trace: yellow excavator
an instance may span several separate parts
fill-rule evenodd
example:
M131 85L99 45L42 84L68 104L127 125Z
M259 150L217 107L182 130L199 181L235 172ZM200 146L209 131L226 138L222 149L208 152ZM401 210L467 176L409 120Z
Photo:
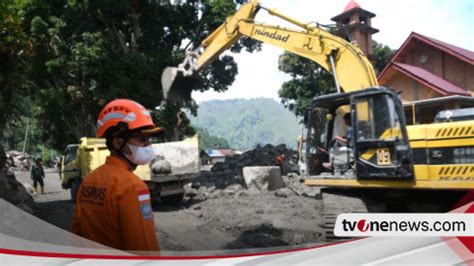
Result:
M449 110L438 114L436 122L406 126L404 107L397 91L379 86L372 65L356 44L334 35L314 23L302 23L275 10L266 8L256 1L251 1L245 4L202 42L200 47L188 51L186 58L178 67L168 67L162 74L163 93L166 99L177 101L189 101L193 84L200 71L241 37L246 36L278 47L314 61L333 75L337 93L315 97L305 118L307 133L300 146L305 147L300 154L305 166L303 170L306 185L322 187L323 213L325 220L326 236L329 240L334 237L332 230L337 215L344 212L434 212L447 211L468 190L474 188L474 131L473 108L470 115L463 116L463 112L459 112L458 119L451 119L456 110ZM255 15L261 9L300 28L296 30L254 22Z

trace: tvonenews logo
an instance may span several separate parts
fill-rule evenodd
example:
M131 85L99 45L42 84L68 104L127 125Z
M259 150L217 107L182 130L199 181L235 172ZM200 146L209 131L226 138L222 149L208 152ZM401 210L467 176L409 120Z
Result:
M351 237L364 236L474 236L474 214L459 213L453 214L420 214L408 213L386 214L372 214L352 213L338 215L333 233L337 236Z

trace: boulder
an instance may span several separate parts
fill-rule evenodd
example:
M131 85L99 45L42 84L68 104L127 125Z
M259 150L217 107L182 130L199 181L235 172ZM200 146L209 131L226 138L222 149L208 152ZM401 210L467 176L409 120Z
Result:
M170 174L172 171L172 167L170 162L165 160L164 159L163 157L158 155L152 160L150 165L151 165L152 174Z
M281 168L282 175L289 175L287 174L292 173L299 174L300 172L299 165L290 161L286 160L282 163Z
M275 190L281 188L285 186L285 184L281 175L280 168L273 166L254 166L250 167L243 167L243 176L246 184L248 188L255 187L261 190Z
M233 194L237 193L237 192L242 190L244 188L239 184L232 184L234 185L230 185L225 188L224 192L227 194Z
M218 172L228 170L229 168L228 164L224 162L219 162L215 163L213 167L211 169L212 172Z
M300 183L292 183L289 185L289 189L299 196L309 197L310 198L321 199L321 193L320 188L316 187L310 187Z
M190 198L194 198L198 193L198 190L193 188L188 188L190 189L186 189L186 191L185 195Z
M286 198L293 194L294 194L290 189L286 188L283 188L276 190L274 194L275 196L283 198Z
M14 176L12 176L8 173L7 169L4 168L0 170L0 197L19 207L28 212L31 212L31 208L28 207L28 204L32 204L33 200L31 196L22 184L16 180Z

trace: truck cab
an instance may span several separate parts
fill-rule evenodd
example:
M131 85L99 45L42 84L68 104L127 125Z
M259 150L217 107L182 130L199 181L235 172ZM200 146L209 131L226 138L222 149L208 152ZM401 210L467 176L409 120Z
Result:
M77 153L79 148L79 144L69 144L66 148L62 157L60 168L60 175L62 182L62 189L70 189L71 193L71 197L74 202L75 196L80 183L81 178L77 160Z
M135 169L134 173L148 185L151 194L152 200L174 203L180 202L184 195L184 185L198 175L200 170L198 140L198 135L177 142L157 143L153 143L152 146L156 156L169 162L172 167L168 173L157 172L153 166L155 159L147 165L140 165ZM81 138L80 144L71 144L66 147L61 166L61 176L63 189L70 189L71 193L71 198L74 202L76 194L82 180L86 176L92 171L103 164L110 153L106 146L105 139L89 138Z

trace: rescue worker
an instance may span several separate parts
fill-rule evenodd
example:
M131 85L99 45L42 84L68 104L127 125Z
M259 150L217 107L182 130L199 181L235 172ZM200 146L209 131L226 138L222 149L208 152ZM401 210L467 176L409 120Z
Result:
M155 126L149 113L143 106L136 102L124 99L116 99L107 104L100 113L97 122L97 138L106 138L106 144L111 154L106 159L105 164L99 167L84 178L78 191L72 228L72 232L83 237L120 250L159 251L159 245L155 233L155 226L148 187L140 178L133 173L137 166L146 164L152 160L154 154L150 139L152 135L160 133L165 129Z
M42 164L42 159L40 156L36 157L34 163L31 168L30 176L33 182L33 195L36 195L38 191L37 186L40 185L41 193L42 194L44 194L44 183L43 178L45 177L44 170Z
M345 146L349 148L351 148L351 144L353 135L353 131L351 119L351 113L349 112L344 114L343 118L344 122L347 127L346 135L342 136L335 136L335 140L339 141L340 145L341 146ZM323 162L322 165L325 168L331 170L335 167L334 166L332 162Z
M283 163L285 160L285 155L283 154L281 154L277 156L275 162L275 164L281 168Z
M335 138L340 141L344 143L348 146L350 146L351 140L352 139L353 131L351 120L351 115L348 111L348 113L344 114L343 119L346 126L348 127L345 136L336 136Z

